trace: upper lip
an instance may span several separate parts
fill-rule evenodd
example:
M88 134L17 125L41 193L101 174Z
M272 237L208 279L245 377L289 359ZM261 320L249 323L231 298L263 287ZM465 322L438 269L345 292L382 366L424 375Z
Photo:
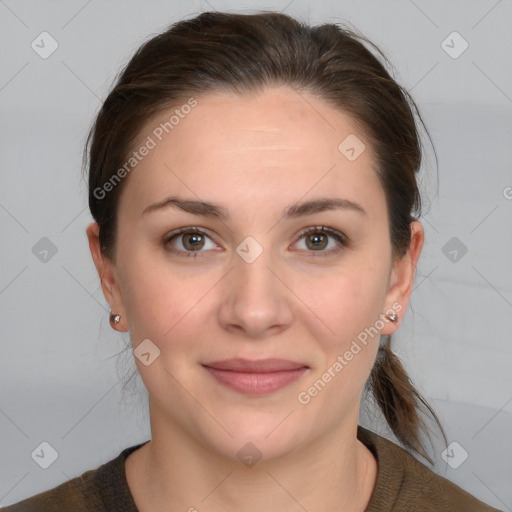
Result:
M289 360L279 359L274 358L270 359L251 360L242 358L234 358L225 360L203 363L203 366L214 368L216 369L250 373L268 373L282 371L289 371L307 367L307 365Z

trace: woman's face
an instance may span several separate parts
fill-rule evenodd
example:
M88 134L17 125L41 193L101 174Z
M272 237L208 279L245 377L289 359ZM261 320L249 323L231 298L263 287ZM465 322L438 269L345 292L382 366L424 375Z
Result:
M393 332L396 327L383 317L386 312L405 313L413 270L407 256L393 268L384 193L377 176L369 142L351 119L313 95L299 94L289 87L275 87L257 96L240 97L219 93L196 97L196 107L181 109L168 133L160 125L171 118L174 108L147 123L138 141L151 147L131 171L120 199L118 214L117 264L95 260L103 277L103 288L113 311L121 315L120 329L130 331L133 347L146 355L134 359L149 394L153 437L172 431L232 460L247 442L253 443L265 459L273 458L353 427L357 422L361 392L375 359L380 335ZM302 370L270 375L250 375L218 370L215 375L205 367L208 363L236 358L257 361L274 357L298 363ZM202 202L215 204L221 212L196 213L171 205L155 207L171 197L196 205ZM324 209L298 208L300 204L321 200L352 202L359 206ZM314 231L301 239L305 230L323 225L335 234ZM172 236L183 227L188 232Z

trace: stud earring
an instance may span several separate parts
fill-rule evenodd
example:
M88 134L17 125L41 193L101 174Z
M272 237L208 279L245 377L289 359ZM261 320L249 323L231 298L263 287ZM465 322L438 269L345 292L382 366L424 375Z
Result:
M398 315L394 314L386 314L386 316L391 322L396 323L397 323L398 319Z
M119 323L120 319L121 318L119 314L112 314L111 312L110 316L110 320L111 324L117 325Z

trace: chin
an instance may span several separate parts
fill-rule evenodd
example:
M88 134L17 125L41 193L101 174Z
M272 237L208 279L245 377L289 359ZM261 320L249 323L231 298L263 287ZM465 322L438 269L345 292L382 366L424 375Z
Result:
M296 414L287 415L294 409L282 407L278 412L271 413L260 411L244 411L238 408L228 415L217 414L216 419L222 426L213 430L211 424L205 425L201 429L203 437L202 442L208 446L210 450L227 459L242 462L244 457L261 458L262 461L269 461L286 455L295 449L298 443L306 436L306 432L296 432L298 428L304 429L304 425L298 425Z
M291 437L287 434L267 437L266 433L259 436L250 434L232 439L225 435L222 439L210 440L209 449L214 452L219 456L232 461L243 464L249 467L259 462L262 463L271 461L287 455L294 450L295 446Z

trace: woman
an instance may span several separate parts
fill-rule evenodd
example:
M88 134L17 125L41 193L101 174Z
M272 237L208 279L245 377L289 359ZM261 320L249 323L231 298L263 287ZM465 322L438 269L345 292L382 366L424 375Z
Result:
M12 506L5 510L240 511L308 510L374 511L495 511L415 459L408 451L430 459L422 443L422 405L435 415L413 386L390 346L390 335L397 330L409 304L416 266L424 241L416 176L421 164L421 145L413 113L416 104L361 42L371 43L357 33L329 24L311 28L283 14L265 12L249 15L208 12L177 24L144 44L134 55L101 108L88 140L90 209L95 221L86 229L91 251L111 313L111 327L130 334L139 373L149 393L151 440L124 450L117 458L66 483ZM369 387L396 437L407 450L357 425L364 388Z

